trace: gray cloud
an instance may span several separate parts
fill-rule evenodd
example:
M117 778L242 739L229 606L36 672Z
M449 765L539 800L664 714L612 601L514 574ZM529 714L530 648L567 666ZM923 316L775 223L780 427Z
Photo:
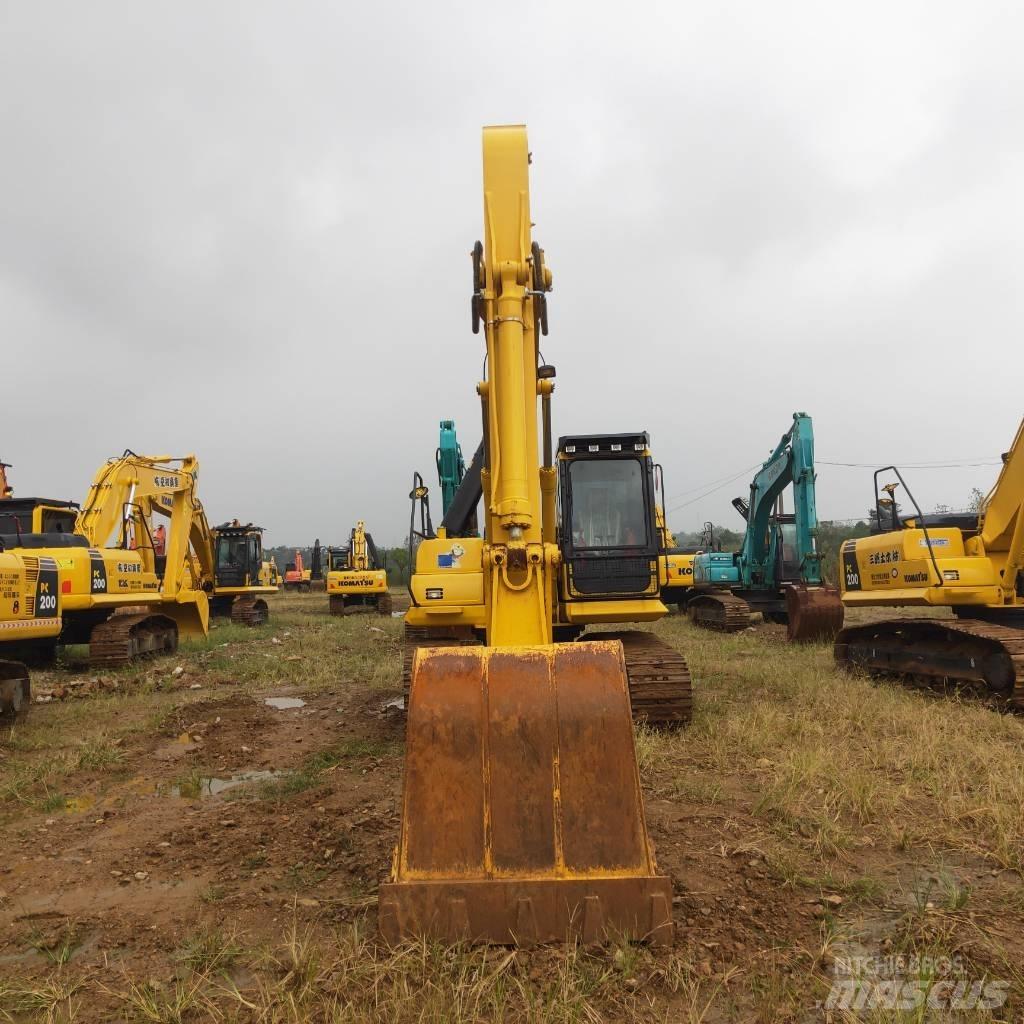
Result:
M4 341L3 449L19 491L81 497L98 462L123 448L201 455L203 497L213 518L239 515L265 523L275 544L341 537L358 516L388 542L404 536L410 472L430 469L438 419L454 416L467 449L477 440L481 341L468 332L468 251L480 228L479 126L525 119L532 131L534 220L556 275L547 358L558 366L557 430L650 429L676 505L765 456L796 408L814 414L821 459L864 462L994 456L1008 445L1020 416L1022 204L1022 74L1016 50L1024 19L1015 5L632 4L527 4L510 10L469 4L106 4L7 5L0 15L0 327ZM858 515L870 504L870 470L821 467L818 504L824 517ZM914 473L921 501L956 504L994 479L994 467ZM678 527L736 519L728 502L744 480L672 513Z

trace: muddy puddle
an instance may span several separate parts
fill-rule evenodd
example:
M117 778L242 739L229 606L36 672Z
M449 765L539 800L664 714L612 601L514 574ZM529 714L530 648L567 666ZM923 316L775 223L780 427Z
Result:
M247 783L271 780L278 777L279 772L270 770L251 770L223 777L213 777L203 776L171 785L165 791L169 796L192 800L202 800L224 793Z

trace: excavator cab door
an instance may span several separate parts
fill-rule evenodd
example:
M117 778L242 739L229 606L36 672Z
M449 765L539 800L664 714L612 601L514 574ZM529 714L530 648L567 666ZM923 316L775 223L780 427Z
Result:
M565 600L596 600L609 597L639 597L658 592L658 560L661 542L656 525L653 468L646 434L566 436L559 440L560 543L563 563L562 587Z

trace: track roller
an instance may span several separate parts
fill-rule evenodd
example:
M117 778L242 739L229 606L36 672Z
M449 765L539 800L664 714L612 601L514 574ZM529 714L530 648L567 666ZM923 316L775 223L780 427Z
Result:
M729 633L737 632L750 626L750 607L745 601L729 593L721 593L704 593L693 596L688 602L686 607L687 613L694 624L702 628Z
M231 607L231 619L233 623L254 627L262 626L269 620L269 609L265 600L254 595L239 595L234 600Z
M952 620L930 619L893 620L843 629L835 639L834 655L838 665L860 667L875 675L891 676L933 687L959 686L981 690L1001 704L1024 712L1024 628L962 618Z
M120 667L137 658L175 652L178 645L178 628L173 619L161 614L138 613L134 614L116 614L93 629L90 637L89 650L90 666L100 668L113 668Z

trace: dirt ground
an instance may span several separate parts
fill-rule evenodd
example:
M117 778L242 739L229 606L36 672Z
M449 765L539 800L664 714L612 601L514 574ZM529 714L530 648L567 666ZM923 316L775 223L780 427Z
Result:
M687 652L695 671L698 717L690 733L668 738L641 731L638 741L648 820L660 867L673 879L676 942L670 954L626 946L602 951L462 952L460 958L424 949L404 958L377 945L372 932L376 887L387 871L398 828L404 722L399 701L400 618L327 617L324 594L273 598L272 623L256 632L225 624L172 658L97 678L74 660L32 676L38 703L0 738L0 1020L811 1020L860 1018L822 1005L846 956L926 955L954 960L963 977L1005 980L1009 999L1000 1009L963 1011L965 1019L1020 1019L1024 908L1019 861L1000 856L997 836L987 846L927 832L928 794L852 812L857 797L837 782L837 802L828 809L827 765L804 763L804 785L821 796L827 813L818 818L786 784L789 758L801 743L798 712L765 720L765 740L723 734L721 723L773 695L750 690L750 680L764 676L790 686L793 654L780 627L760 627L736 639L707 635L674 618L657 629ZM1024 750L1022 721L984 709L885 691L909 715L967 716L948 727L997 731L989 740L1019 754ZM828 650L820 644L792 671L829 673ZM928 1019L924 1013L866 1008L864 1020ZM1020 821L1020 789L1008 794L1010 822ZM877 778L894 778L894 762L885 753ZM906 807L902 838L893 816Z

